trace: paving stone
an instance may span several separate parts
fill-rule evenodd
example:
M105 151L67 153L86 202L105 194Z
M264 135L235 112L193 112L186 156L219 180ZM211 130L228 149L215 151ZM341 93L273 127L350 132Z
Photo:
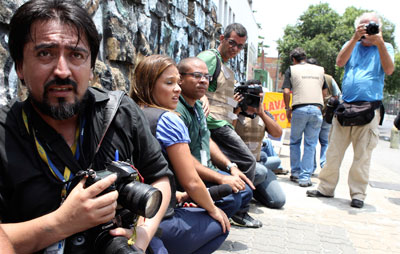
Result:
M259 229L251 229L236 227L232 227L227 240L215 253L220 254L267 254L271 253L288 254L294 254L327 253L331 254L380 253L400 253L400 191L368 187L364 208L358 209L350 207L350 200L347 182L348 171L352 162L352 149L348 149L342 163L340 178L335 194L335 198L330 199L316 198L310 198L305 196L306 188L301 188L289 181L289 175L278 175L278 180L287 197L285 207L279 210L269 209L256 202L250 202L250 214L263 222L263 227ZM370 180L378 182L397 183L400 178L400 170L384 165L398 165L399 150L390 149L387 141L380 140L377 148L375 149L371 163ZM290 169L289 146L283 146L281 156L283 168ZM311 188L316 188L319 178L311 178L315 185Z

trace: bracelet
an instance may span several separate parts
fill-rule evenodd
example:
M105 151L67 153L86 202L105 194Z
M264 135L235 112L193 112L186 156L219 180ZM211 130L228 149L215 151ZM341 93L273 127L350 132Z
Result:
M285 110L287 110L291 111L293 109L289 108L285 108Z
M232 162L228 164L226 168L227 172L230 173L231 172L231 168L234 167L238 167L236 163L232 163Z

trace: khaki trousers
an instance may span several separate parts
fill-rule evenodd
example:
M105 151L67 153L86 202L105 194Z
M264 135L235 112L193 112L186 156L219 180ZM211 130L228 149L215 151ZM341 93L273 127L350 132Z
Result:
M350 191L350 195L352 199L358 199L364 201L369 178L369 173L372 151L377 145L379 138L379 133L378 126L380 118L380 114L379 110L376 110L374 119L368 124L360 126L341 126L336 117L333 119L331 131L329 135L329 144L326 156L326 163L319 175L320 185L319 183L318 189L322 194L327 195L334 196L334 192L339 179L339 170L346 150L352 142L354 154L353 160L348 177L348 183Z

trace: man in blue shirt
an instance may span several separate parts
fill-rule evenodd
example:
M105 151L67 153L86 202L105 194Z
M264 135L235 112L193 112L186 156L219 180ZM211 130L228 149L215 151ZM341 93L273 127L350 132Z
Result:
M345 66L345 72L342 84L342 99L348 103L361 102L370 102L375 105L380 105L383 97L383 90L385 74L390 75L394 72L394 50L391 44L384 42L381 31L382 21L376 13L365 13L356 19L355 24L356 31L353 36L343 47L337 57L336 62L339 67ZM349 171L348 183L350 188L351 202L352 207L363 208L369 176L369 171L372 151L377 145L379 136L378 125L381 117L379 109L376 109L374 118L368 124L353 126L343 126L338 122L337 118L333 119L330 142L327 152L327 159L326 164L319 175L320 183L317 190L313 190L307 191L307 195L313 197L333 197L335 188L339 179L339 169L345 152L348 146L352 143L354 152L354 156L352 165ZM366 30L372 21L379 25L379 31L375 34Z

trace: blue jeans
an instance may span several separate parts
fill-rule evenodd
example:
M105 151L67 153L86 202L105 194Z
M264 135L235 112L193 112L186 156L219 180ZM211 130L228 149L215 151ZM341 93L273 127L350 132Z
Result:
M270 139L267 139L263 140L263 147L261 148L260 159L260 163L261 163L266 167L271 170L282 168L281 164L281 160L274 150Z
M266 206L270 208L280 208L284 205L286 200L285 195L274 173L269 169L264 166L260 163L256 163L256 169L254 185L257 187L253 194L254 198Z
M314 158L315 150L318 140L319 132L322 122L322 114L319 107L311 105L299 107L294 109L292 113L291 125L290 148L291 175L299 178L299 183L309 182L314 168ZM303 133L304 135L304 153L301 159L301 144Z
M252 181L254 180L256 161L255 157L241 138L232 128L227 125L216 129L210 129L212 139L218 146L225 156L226 156L233 162L237 164L239 169Z
M156 254L173 253L180 253L184 254L195 253L202 254L211 253L218 249L227 237L230 231L223 233L220 223L215 220L202 208L176 208L174 216L163 220L158 227L162 230L161 237L153 237L149 245Z
M328 123L324 120L323 120L320 131L319 136L319 142L321 147L320 150L320 165L321 169L323 168L326 162L326 152L328 147L328 143L329 133L331 128L331 124ZM316 169L317 168L316 155L314 157L314 172Z
M251 200L253 196L253 192L250 187L246 184L245 185L245 190L243 190L238 193L234 193L229 195L225 197L220 200L214 202L217 207L218 207L225 212L228 218L232 217L232 216L238 212L240 213L247 212L249 209L249 203ZM205 182L205 185L208 187L215 185L214 183ZM221 171L217 171L222 174L229 175L227 172Z

